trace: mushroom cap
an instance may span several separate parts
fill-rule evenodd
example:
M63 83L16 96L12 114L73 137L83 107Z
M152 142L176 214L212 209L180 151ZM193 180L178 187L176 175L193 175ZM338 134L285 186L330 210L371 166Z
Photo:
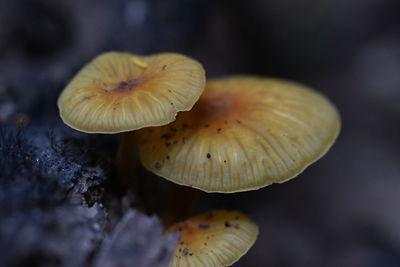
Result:
M205 73L200 63L188 57L179 54L165 53L147 56L140 56L127 53L109 52L100 55L82 69L65 88L58 100L60 115L64 123L77 130L89 133L116 133L134 130L150 126L158 126L170 123L175 119L177 112L190 110L203 91L205 83Z
M178 223L172 226L168 229L167 233L176 232L180 232L180 239L178 244L172 261L169 267L192 267L203 266L212 267L227 266L231 265L242 257L249 250L256 240L258 235L258 229L257 225L241 212L235 211L219 210L215 210L191 218L183 222Z
M307 167L325 154L335 141L340 129L340 117L335 107L327 98L311 89L298 84L282 80L243 76L235 76L208 81L204 93L191 111L180 113L173 123L162 127L144 129L138 132L141 161L146 168L160 176L179 184L191 186L207 192L222 192L227 193L257 189L273 183L280 183L295 177Z

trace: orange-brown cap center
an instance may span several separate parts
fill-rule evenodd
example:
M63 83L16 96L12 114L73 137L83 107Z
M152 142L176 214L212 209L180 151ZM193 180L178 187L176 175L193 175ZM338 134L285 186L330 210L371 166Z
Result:
M201 118L206 119L210 121L217 121L229 114L235 106L235 99L231 95L227 95L222 93L212 93L206 95L202 98L200 98L199 102L195 106L192 112L197 116Z
M139 84L143 83L144 79L142 78L136 78L138 79L134 79L126 81L119 82L112 86L111 89L105 90L108 93L115 93L119 92L121 93L131 91L135 89L136 89Z
M189 125L202 127L211 131L219 132L239 122L243 117L250 106L246 98L235 92L210 92L203 95L195 105L193 109L189 112L185 112L180 115L182 120L186 122Z

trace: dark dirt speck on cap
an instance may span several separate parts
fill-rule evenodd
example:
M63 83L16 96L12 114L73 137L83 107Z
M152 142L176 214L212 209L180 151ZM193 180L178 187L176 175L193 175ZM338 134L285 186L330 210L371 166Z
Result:
M159 162L156 162L154 165L156 169L160 169L162 166L163 165Z
M232 225L229 221L225 221L224 223L225 227L231 227Z
M206 156L208 157L206 158L211 158L211 154L209 153L208 152Z
M171 138L172 136L172 134L170 133L165 133L167 134L163 134L161 137L161 138L165 138L167 140Z
M184 248L182 252L184 256L185 255L188 255L189 253L189 249L188 248Z
M182 123L181 129L184 130L190 127L189 126L189 125L185 123L183 125Z

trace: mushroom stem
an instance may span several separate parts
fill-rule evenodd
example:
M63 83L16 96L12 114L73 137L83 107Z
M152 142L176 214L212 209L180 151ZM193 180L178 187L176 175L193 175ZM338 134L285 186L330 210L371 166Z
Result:
M187 219L191 214L195 207L197 202L200 195L200 190L185 186L176 185L170 201L166 209L162 215L162 221L165 227L167 228L172 225L180 221Z
M136 173L135 162L136 157L135 152L135 147L136 147L132 132L125 132L120 134L120 140L116 158L116 168L117 174L119 181L122 186L136 187L137 181L135 171Z

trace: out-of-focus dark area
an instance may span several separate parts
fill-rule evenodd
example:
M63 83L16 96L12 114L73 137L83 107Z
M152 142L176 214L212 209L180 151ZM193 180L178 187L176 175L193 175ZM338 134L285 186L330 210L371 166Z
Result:
M66 84L83 65L100 53L111 50L121 50L139 54L149 54L165 51L184 53L199 60L205 68L208 77L244 73L285 78L301 82L320 90L336 104L342 116L342 133L329 153L294 180L252 192L231 194L203 194L197 212L217 208L238 209L249 214L260 226L260 235L254 247L234 266L308 267L312 266L387 267L400 266L400 1L396 0L282 0L212 1L190 0L118 0L0 0L0 266L167 266L177 237L163 238L161 225L156 217L147 217L163 209L164 197L171 184L139 168L139 174L145 181L141 195L122 190L116 185L113 164L117 141L116 136L90 135L76 132L62 123L56 105L57 97Z

